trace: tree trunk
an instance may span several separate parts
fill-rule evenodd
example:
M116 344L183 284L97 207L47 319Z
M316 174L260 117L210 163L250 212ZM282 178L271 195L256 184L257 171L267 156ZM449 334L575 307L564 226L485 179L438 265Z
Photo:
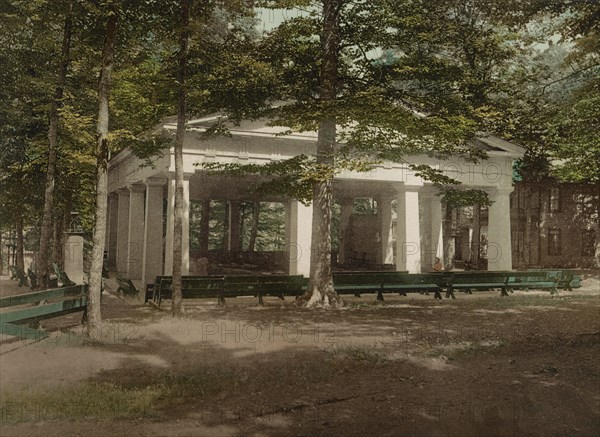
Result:
M200 222L199 248L202 256L208 255L209 239L209 235L210 229L209 225L210 215L210 200L202 200L202 212Z
M595 231L595 243L594 260L594 264L595 268L600 268L600 211L600 201L596 203L596 217L594 229Z
M252 209L252 224L250 236L248 246L248 251L253 252L255 251L255 247L258 230L260 211L260 202L254 202Z
M91 340L98 341L101 337L101 311L100 304L102 288L102 267L106 232L108 176L107 172L109 151L108 137L109 127L109 101L118 18L117 11L114 3L110 3L108 11L99 84L98 101L97 140L96 157L97 161L95 225L89 283L87 317L87 335Z
M187 61L189 48L188 46L190 29L189 24L190 11L192 0L181 0L181 29L177 78L178 84L178 105L177 126L175 142L175 188L173 254L172 295L172 306L171 311L173 316L179 316L183 314L182 285L182 245L184 210L183 185L184 181L183 170L183 146L186 129L186 90L185 86Z
M24 264L24 252L23 229L23 217L21 212L19 212L16 223L16 247L15 264L21 271L25 271Z
M539 207L538 238L538 252L537 267L544 267L544 259L543 254L548 252L548 239L547 218L549 207L549 193L545 186L541 186L539 190Z
M52 228L52 217L55 183L55 171L57 155L58 139L59 110L62 105L62 101L69 63L69 58L72 30L73 0L68 3L63 33L63 38L61 52L61 60L53 99L51 105L49 117L48 146L48 163L46 177L44 204L37 264L37 274L40 279L39 286L42 289L48 289L49 269L49 262L48 258Z
M331 103L335 102L337 94L339 47L339 16L344 2L340 0L324 0L323 5L323 27L321 37L322 52L321 57L320 98L323 117L318 129L317 152L317 161L318 169L321 173L320 179L313 184L313 208L312 239L310 277L309 285L305 297L308 307L321 306L327 307L344 305L342 300L333 287L331 264L332 189L334 172L334 163L333 154L336 141L336 117L329 113Z
M480 257L481 226L481 207L479 203L475 203L473 207L473 228L471 250L471 257L470 261L474 269L479 269Z

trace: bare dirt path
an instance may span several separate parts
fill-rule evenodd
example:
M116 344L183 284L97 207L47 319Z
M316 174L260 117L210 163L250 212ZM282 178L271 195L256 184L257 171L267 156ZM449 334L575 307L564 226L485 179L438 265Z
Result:
M383 303L373 302L373 296L348 299L348 307L338 311L308 311L296 308L293 302L269 299L263 308L250 299L230 299L222 309L213 302L188 303L186 318L175 320L165 313L108 294L103 300L103 310L107 320L103 345L85 344L80 328L54 332L49 339L37 343L0 341L0 436L105 435L157 436L402 435L427 436L597 435L600 428L600 296L596 282L586 282L584 288L552 298L545 292L518 292L504 299L494 292L458 296L456 300L433 301L432 296L390 297Z

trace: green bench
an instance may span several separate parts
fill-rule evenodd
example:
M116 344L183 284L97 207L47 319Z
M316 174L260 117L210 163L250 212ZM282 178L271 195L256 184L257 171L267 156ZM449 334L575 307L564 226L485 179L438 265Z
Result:
M502 296L507 296L509 287L508 284L509 276L513 272L483 271L473 272L472 270L467 272L449 272L449 281L447 285L448 293L453 294L454 290L460 290L471 294L473 290L486 291L490 289L499 288Z
M117 275L116 279L118 284L117 293L121 293L125 296L138 296L139 290L135 286L131 280L122 276Z
M582 275L573 274L570 284L570 290L572 290L574 288L580 288L581 286Z
M406 296L406 292L414 291L422 293L432 291L435 293L433 297L441 299L441 290L445 284L445 276L442 274L409 274L405 271L394 272L392 271L383 271L381 272L337 272L333 274L334 289L340 294L353 294L358 297L363 293L373 292L377 294L377 301L384 301L383 292L397 292L401 295Z
M258 276L225 276L219 302L223 305L225 297L251 296L258 297L259 304L263 305L263 296L276 296L283 300L285 296L291 296L298 298L303 292L305 280L302 275L262 275Z
M333 273L333 282L335 291L340 295L351 294L360 297L362 293L377 293L377 300L383 300L382 289L382 280L375 278L373 272L341 272L339 273Z
M447 287L449 282L449 274L442 272L438 273L429 273L413 274L403 273L390 277L384 285L384 289L391 291L398 292L405 297L407 291L412 292L428 293L433 290L435 299L442 299L441 292L445 287L447 289L446 298L456 299L453 291Z
M283 299L285 295L297 297L303 293L304 278L300 275L295 276L279 275L262 275L258 276L182 276L182 298L187 299L210 298L217 298L220 305L224 303L226 297L234 297L251 296L258 297L259 303L263 305L263 296L276 296ZM145 301L152 301L160 307L163 299L172 299L172 276L158 276L154 284L146 286Z
M52 264L56 277L56 281L63 287L68 287L76 285L68 276L66 272L62 271L56 263Z
M558 278L560 275L555 273L556 271L549 272L540 270L531 270L533 271L515 272L510 272L507 282L508 287L511 291L514 289L529 291L529 289L549 289L552 295L557 292Z
M572 291L573 287L573 283L575 283L575 275L573 271L567 269L563 270L549 269L531 269L527 271L534 272L545 272L547 279L556 282L556 288L565 290ZM579 277L578 286L580 287L581 276Z
M219 298L224 278L223 276L182 276L182 298ZM146 289L145 302L151 301L160 307L163 299L172 299L172 276L157 276L154 284L149 285Z
M39 340L48 336L47 332L32 328L28 324L37 323L41 320L60 316L87 309L87 287L82 285L11 296L0 298L0 308L9 308L7 310L0 312L0 330L2 334L14 336L19 338Z

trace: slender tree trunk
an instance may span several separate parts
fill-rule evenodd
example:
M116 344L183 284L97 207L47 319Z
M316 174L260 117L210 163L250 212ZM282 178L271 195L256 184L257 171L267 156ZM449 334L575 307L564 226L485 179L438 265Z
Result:
M600 201L595 202L595 203L595 208L596 212L595 214L596 218L594 227L595 233L595 239L594 262L594 268L600 268Z
M24 251L23 228L23 217L20 211L16 223L16 248L15 265L22 271L24 271Z
M114 3L109 3L108 11L99 84L98 99L97 141L96 154L97 163L95 225L89 283L87 317L87 334L90 339L97 341L101 339L101 309L100 305L102 286L102 267L105 241L108 195L108 176L107 172L109 151L108 135L109 129L109 101L118 18L118 14Z
M255 247L258 230L259 221L260 213L260 202L254 202L252 209L252 225L251 230L248 247L248 251L252 252L255 251Z
M548 239L547 218L549 207L549 190L543 184L539 189L539 207L538 238L538 258L537 263L538 267L543 267L545 263L544 258L544 253L548 254Z
M311 261L309 286L305 295L308 307L321 306L327 307L343 305L343 301L334 289L333 284L331 265L331 232L332 210L332 190L334 171L334 161L333 156L336 139L336 116L330 113L332 104L337 98L338 65L339 55L339 16L344 2L340 0L324 0L323 5L323 28L321 38L322 51L321 58L320 96L321 106L324 114L318 130L317 151L317 164L322 175L320 180L313 184L313 212Z
M209 243L210 205L210 200L202 200L202 213L200 221L200 225L199 246L202 256L206 256L208 252Z
M177 126L175 142L175 206L173 249L172 301L172 316L180 316L184 312L182 296L182 247L184 207L183 185L184 181L183 168L183 147L186 129L186 74L189 45L189 23L192 0L181 0L181 26L179 62L177 75L178 87L178 105Z
M476 203L473 207L473 231L472 236L471 255L471 259L470 261L474 269L479 269L480 257L481 226L481 207L479 203Z
M53 100L50 109L48 139L48 164L46 176L45 193L42 223L41 228L37 267L37 274L40 279L39 283L39 287L43 289L48 289L49 269L49 262L48 258L52 228L52 217L55 183L55 173L58 144L58 136L59 110L62 105L62 101L69 63L69 56L71 43L72 29L73 1L69 1L67 12L65 19L61 52L61 60Z

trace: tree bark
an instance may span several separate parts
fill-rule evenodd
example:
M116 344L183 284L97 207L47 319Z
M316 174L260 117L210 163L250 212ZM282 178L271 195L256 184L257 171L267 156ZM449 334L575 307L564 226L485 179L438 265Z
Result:
M23 217L21 212L19 212L16 223L16 247L15 264L21 271L25 271L24 266L24 250L23 227Z
M248 246L248 251L253 252L255 251L255 247L258 230L259 219L260 215L260 202L254 202L252 209L252 224L250 236Z
M339 20L341 9L344 3L342 0L324 0L323 5L323 27L321 37L322 51L321 55L320 90L319 95L322 109L324 113L318 129L317 150L317 163L318 169L322 174L321 179L313 183L313 214L311 260L309 285L305 297L308 307L318 307L340 306L344 304L341 298L336 292L333 285L331 265L331 232L332 210L332 190L334 170L334 160L333 156L336 139L336 117L331 112L331 104L335 102L337 95L339 49Z
M172 297L172 306L171 311L173 316L180 316L184 312L182 296L182 247L184 206L183 185L184 181L183 168L183 146L186 129L186 73L189 48L189 32L190 10L193 0L181 0L181 28L177 80L178 84L177 127L174 149L175 153L175 186L173 254Z
M206 256L208 254L209 240L210 200L202 200L202 210L200 222L199 248L202 256Z
M55 89L49 116L48 147L48 163L46 177L44 204L37 266L37 274L40 279L39 286L42 289L48 289L49 271L49 262L48 258L52 228L52 214L54 198L56 161L57 157L58 141L59 110L62 105L62 101L70 59L69 60L72 32L73 0L68 3L63 33L63 38L61 52L61 60Z
M474 269L479 269L480 257L481 226L481 207L479 203L475 203L473 207L473 228L471 250L471 257L470 261Z
M114 51L117 31L118 15L115 4L110 2L108 9L99 85L98 98L97 140L96 155L97 162L95 223L88 295L87 322L87 335L91 340L98 341L101 337L101 311L100 304L102 288L102 267L105 241L108 195L108 167L109 145L108 141L109 123L109 100L113 66Z

